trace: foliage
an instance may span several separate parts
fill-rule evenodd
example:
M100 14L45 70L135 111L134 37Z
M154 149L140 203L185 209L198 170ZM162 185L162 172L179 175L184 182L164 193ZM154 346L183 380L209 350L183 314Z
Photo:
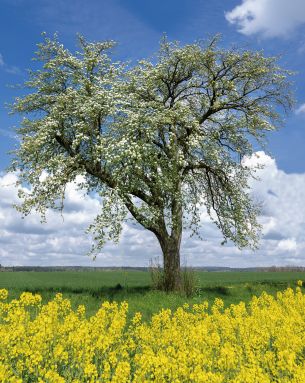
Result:
M0 317L0 378L2 383L37 382L44 383L95 382L169 382L253 383L303 383L305 378L304 330L305 326L305 296L298 286L295 291L288 289L277 294L276 298L264 293L258 298L254 296L247 306L242 302L224 309L222 300L217 297L209 313L207 301L192 307L186 304L175 312L164 310L154 315L149 323L144 323L141 318L141 314L137 313L129 324L125 323L129 304L121 304L104 302L94 316L86 319L84 305L72 311L70 302L57 293L54 300L45 305L41 305L41 296L23 292L19 299L6 303L7 290L1 290Z
M265 58L262 53L235 49L226 50L218 47L217 37L206 43L198 43L182 46L175 42L162 41L158 55L154 63L144 60L132 67L111 61L110 52L114 42L89 43L79 37L80 52L72 53L61 44L56 36L52 39L47 37L38 47L36 59L43 64L42 69L30 72L30 78L25 84L31 92L15 100L13 111L25 115L19 132L20 142L11 169L18 170L20 185L31 185L31 190L22 187L19 192L24 201L19 208L25 215L35 208L43 217L47 208L62 209L66 184L74 180L85 193L94 193L102 199L101 210L89 229L95 241L94 250L100 250L107 240L118 241L127 212L140 224L157 235L164 253L174 254L179 252L182 226L191 228L194 233L198 233L201 206L205 207L211 218L221 230L225 240L230 239L240 247L257 245L259 226L256 221L257 207L251 200L248 188L248 180L255 172L243 165L242 158L253 154L255 145L264 143L265 133L276 129L280 122L279 107L290 108L291 97L287 80L289 73L278 66L276 58Z

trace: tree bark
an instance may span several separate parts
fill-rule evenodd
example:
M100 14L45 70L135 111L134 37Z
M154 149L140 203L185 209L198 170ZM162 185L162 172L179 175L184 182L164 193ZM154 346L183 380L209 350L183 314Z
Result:
M181 281L180 258L180 250L181 236L177 237L172 238L172 237L167 238L163 246L161 245L163 253L164 275L164 287L166 291L176 291L181 289Z
M173 206L174 217L173 222L173 226L170 236L165 229L159 234L157 235L163 254L164 280L164 289L167 291L175 291L180 290L182 286L180 263L180 249L182 234L182 209L181 204L176 204L176 202Z

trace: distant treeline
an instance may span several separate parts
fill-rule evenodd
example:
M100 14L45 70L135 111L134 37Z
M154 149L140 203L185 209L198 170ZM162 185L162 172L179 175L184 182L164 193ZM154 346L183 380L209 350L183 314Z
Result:
M148 268L142 267L94 267L72 266L13 266L5 267L0 265L0 271L38 271L42 272L61 271L107 271L116 270L135 270L144 271L148 270Z
M77 266L13 266L5 267L0 264L0 271L34 271L41 272L64 271L109 271L116 270L139 271L148 271L150 267L114 267L99 267ZM220 272L246 272L244 271L254 272L305 272L305 266L293 266L289 265L287 266L279 266L259 267L237 268L211 266L201 267L189 267L192 269L197 271Z
M270 266L272 267L259 268L256 270L261 271L278 272L288 272L292 271L301 272L305 272L305 267L303 266Z

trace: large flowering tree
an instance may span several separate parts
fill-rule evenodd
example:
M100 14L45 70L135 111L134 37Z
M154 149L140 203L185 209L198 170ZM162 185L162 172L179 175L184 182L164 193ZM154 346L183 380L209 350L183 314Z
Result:
M203 205L224 236L240 247L256 246L259 228L256 218L258 210L250 197L247 183L254 170L243 165L242 157L253 153L258 144L263 144L265 133L275 129L280 121L279 107L289 108L291 101L287 79L288 72L279 68L274 58L265 58L262 53L235 49L227 50L218 48L217 37L208 43L197 43L183 46L163 40L154 63L144 60L132 67L111 61L110 54L113 42L89 43L79 37L81 51L73 54L58 42L56 36L38 45L37 59L43 63L41 69L30 72L30 78L25 84L30 90L25 96L16 99L13 110L25 114L18 132L21 140L11 168L19 171L19 182L32 185L30 192L21 194L23 201L19 208L26 215L34 208L43 215L48 208L63 208L66 183L82 178L80 187L88 193L97 192L101 197L102 207L89 229L94 235L94 250L99 251L107 240L118 240L124 220L130 215L142 226L156 235L162 250L164 262L164 282L167 290L178 289L180 284L180 245L183 228L190 227L194 233L198 232L201 209Z

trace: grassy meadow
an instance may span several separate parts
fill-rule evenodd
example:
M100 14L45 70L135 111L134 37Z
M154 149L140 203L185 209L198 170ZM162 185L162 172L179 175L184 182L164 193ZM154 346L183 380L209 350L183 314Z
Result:
M142 312L144 320L149 320L152 314L158 312L163 308L170 308L174 310L185 303L193 304L202 302L206 300L211 304L217 296L224 301L225 306L242 301L248 302L253 295L259 296L263 291L274 295L278 291L284 290L288 287L296 287L296 280L305 280L305 272L210 272L196 271L197 286L195 294L190 297L181 294L156 291L152 289L150 273L143 271L129 271L115 270L111 271L80 271L24 272L0 272L0 287L9 290L9 299L18 298L23 291L42 294L43 304L53 298L57 292L61 292L65 298L69 298L74 308L81 304L86 306L88 316L95 314L103 301L127 301L129 305L129 318L137 312Z

